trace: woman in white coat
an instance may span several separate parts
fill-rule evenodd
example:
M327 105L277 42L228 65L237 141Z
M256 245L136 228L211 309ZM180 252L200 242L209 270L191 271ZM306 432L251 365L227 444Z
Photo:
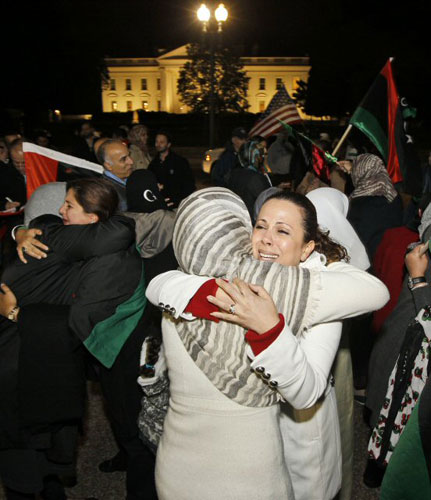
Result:
M176 498L218 498L227 481L231 499L245 498L253 490L250 498L289 498L288 484L283 491L275 492L270 487L285 480L288 476L279 465L271 466L269 457L280 459L275 430L266 418L265 427L272 429L266 438L261 433L263 422L256 419L256 411L247 414L246 407L231 406L229 416L223 413L225 401L219 399L206 409L206 419L202 408L190 410L190 405L195 405L198 400L212 401L220 387L213 387L214 393L207 386L198 397L190 386L199 380L197 363L189 349L190 357L181 355L180 364L177 356L187 343L175 329L172 322L165 318L163 328L169 373L171 380L171 400L157 460L157 481L160 498L169 498L169 492L182 487L182 494ZM387 291L379 281L340 261L336 270L321 273L320 291L316 291L311 322L295 336L287 324L275 341L252 361L252 366L268 385L298 408L307 408L321 404L319 399L325 395L325 413L329 418L314 419L312 428L318 441L330 442L331 446L317 444L320 450L328 451L327 459L309 463L310 474L323 479L316 488L323 492L319 498L332 498L338 490L340 481L340 456L337 419L331 386L328 382L330 369L339 341L341 325L322 325L310 328L313 322L324 322L361 313L387 301ZM183 312L189 300L208 278L186 277L175 272L153 279L147 291L149 299L177 317ZM234 312L227 317L243 326L252 327L260 334L279 323L277 312L261 288L258 295L252 295L259 303L259 313L250 324L243 323L243 304L239 297L233 310L230 302L217 304ZM275 253L263 252L253 242L253 253L255 258L290 266L307 259L314 248L314 242L301 240L300 235L293 246L287 243L287 249L293 250L293 256L279 247ZM262 361L272 348L279 352L274 359L278 361L269 372ZM301 217L296 216L287 225L304 234ZM221 245L217 250L221 260L229 258L229 248ZM288 269L297 269L270 264L265 267L279 274ZM246 458L243 463L231 459L243 446ZM322 257L315 254L313 267L323 271ZM189 448L183 448L183 457L179 456L177 443L185 439ZM335 305L327 290L341 292ZM216 223L214 219L207 219L208 232ZM277 223L271 223L276 233L284 234L284 227L280 232ZM299 460L304 466L305 450L301 448ZM260 469L254 473L250 466L252 462L258 463ZM205 213L204 205L198 214L201 219L210 215ZM220 444L230 449L227 454L220 453ZM302 436L300 446L306 441L310 445L310 437ZM214 446L214 435L218 442L212 455L210 447ZM182 237L177 234L174 238L174 247ZM242 417L239 421L232 416L242 412ZM286 262L277 259L283 255L289 257ZM199 253L200 242L192 248ZM253 427L243 426L248 419ZM201 191L191 197L205 196ZM232 277L233 273L230 268L226 276ZM206 384L211 377L205 372ZM225 227L226 232L232 231L232 227ZM177 255L183 268L182 256ZM250 445L254 451L248 456ZM252 281L254 276L250 274L247 278ZM195 495L194 484L199 486ZM194 370L192 378L186 376ZM188 233L182 240L190 239ZM361 300L356 300L358 292ZM199 447L201 455L195 450Z

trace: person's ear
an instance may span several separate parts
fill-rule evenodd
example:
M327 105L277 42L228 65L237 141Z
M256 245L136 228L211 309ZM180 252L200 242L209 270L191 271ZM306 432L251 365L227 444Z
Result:
M111 171L112 171L112 165L106 161L103 164L103 166L106 170Z
M90 213L90 222L91 224L96 223L99 221L99 218L97 214L92 213L91 215Z
M314 240L310 240L304 247L302 252L301 255L301 262L305 262L314 250L315 248L315 242Z

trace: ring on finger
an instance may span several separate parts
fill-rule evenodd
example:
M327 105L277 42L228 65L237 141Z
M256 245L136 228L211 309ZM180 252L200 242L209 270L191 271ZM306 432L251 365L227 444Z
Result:
M231 304L229 308L229 313L233 315L235 315L235 304Z
M23 246L22 249L22 250L25 254L27 252L27 248Z

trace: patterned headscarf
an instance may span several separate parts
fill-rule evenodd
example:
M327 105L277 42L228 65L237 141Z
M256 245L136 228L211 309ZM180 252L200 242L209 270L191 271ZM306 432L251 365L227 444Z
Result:
M144 133L147 132L147 127L141 124L137 124L132 127L128 134L128 139L130 143L135 145L143 151L147 152L148 148L146 140L144 140Z
M249 168L258 172L265 173L264 160L264 148L262 148L261 143L263 141L256 139L251 139L245 143L239 155L239 160L241 164L244 168Z
M288 267L278 264L254 260L251 255L251 224L249 214L242 200L232 192L223 188L208 188L194 193L184 200L179 207L174 230L173 243L176 257L183 271L194 275L225 277L231 281L235 276L249 282L264 286L273 298L279 311L283 313L293 333L297 334L310 325L313 313L313 304L310 298L319 285L319 276L315 272L297 267ZM280 398L279 394L260 380L250 369L243 328L226 322L217 323L203 319L192 321L180 321L177 325L177 331L190 356L207 377L223 394L240 404L253 407L269 406L276 403Z
M382 160L377 156L370 154L361 154L353 160L351 175L352 181L355 189L350 196L351 199L366 196L384 196L391 203L398 194L391 181L388 173Z

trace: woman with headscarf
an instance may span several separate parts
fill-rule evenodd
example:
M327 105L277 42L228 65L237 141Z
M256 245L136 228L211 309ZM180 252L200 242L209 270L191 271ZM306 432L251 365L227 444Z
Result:
M350 196L350 206L347 218L354 228L365 247L371 262L386 230L390 228L402 225L403 215L403 208L401 199L393 185L383 162L380 158L372 154L360 154L352 162L346 161L338 162L342 168L350 173L354 189ZM372 316L367 316L356 320L352 326L350 338L353 363L356 394L357 400L363 404L365 400L365 389L367 382L368 363L373 343L373 336L371 330Z
M353 162L345 161L340 162L341 166L350 173L354 189L350 196L350 205L348 218L366 248L371 261L386 229L402 225L403 209L401 199L393 185L383 162L380 158L372 154L362 154L355 158Z
M129 145L129 149L130 155L133 160L133 166L134 170L143 169L147 169L149 164L151 161L151 157L148 150L148 129L145 125L141 124L135 124L130 130L128 134Z
M175 324L164 318L164 338L171 384L171 400L157 459L157 477L160 498L168 498L175 488L177 498L213 498L211 489L228 498L289 498L289 479L283 467L277 420L278 408L267 399L263 401L259 381L247 365L246 350L242 330L225 323L209 323L203 319ZM228 191L208 189L191 196L180 206L174 236L174 245L181 268L187 272L202 275L214 274L228 277L239 276L266 286L273 296L294 306L288 311L280 308L292 318L286 320L295 333L302 322L311 320L307 313L298 321L307 289L313 292L316 269L321 265L318 257L309 275L313 280L305 288L302 274L306 269L253 260L249 252L250 224L247 216L237 217L244 209L238 198ZM272 376L257 359L251 368L268 383L262 385L273 390L288 386L289 399L301 408L311 406L327 387L327 379L313 371L312 345L309 360L293 339L294 347L290 345L289 363L278 363L278 369L287 366L292 379L286 385ZM152 281L148 291L150 299L178 318L196 291L209 278L187 277L175 272ZM345 290L336 308L324 291L316 302L312 301L317 308L312 321L331 321L339 315L339 307L348 315L358 313L364 307L351 297L352 288L365 285L361 271L352 271L361 275L359 282L346 272L320 274L323 290L327 290L329 280L334 279L335 288ZM319 465L310 466L310 470L337 469L336 475L319 487L319 495L335 495L340 482L339 461L338 423L336 417L318 421L329 431L327 438L332 441L329 452L332 458ZM259 451L259 463L265 463L264 472L254 470L254 463L250 461L250 445ZM331 345L337 348L341 329L337 327L329 333ZM300 273L294 289L286 284L292 278L287 273ZM204 463L200 454L203 444L213 450L211 456L206 455ZM260 317L263 323L269 318L259 306ZM220 477L229 477L229 482L225 486L220 484ZM316 333L317 346L326 336ZM179 354L186 349L192 359ZM177 463L179 459L187 465L181 469ZM235 328L235 337L225 329ZM296 295L287 299L285 292ZM365 281L377 282L368 276ZM274 484L274 473L279 478ZM332 403L326 408L335 409ZM315 356L320 347L315 346ZM286 337L291 341L292 332ZM174 438L181 433L181 440ZM210 287L203 293L211 293ZM194 318L186 313L185 318Z
M272 185L267 173L268 171L265 165L265 159L266 149L262 138L257 136L252 138L246 142L240 151L238 157L241 167L235 168L230 172L227 182L227 187L239 196L244 202L251 216L253 213L253 207L256 200L260 193L268 188Z

